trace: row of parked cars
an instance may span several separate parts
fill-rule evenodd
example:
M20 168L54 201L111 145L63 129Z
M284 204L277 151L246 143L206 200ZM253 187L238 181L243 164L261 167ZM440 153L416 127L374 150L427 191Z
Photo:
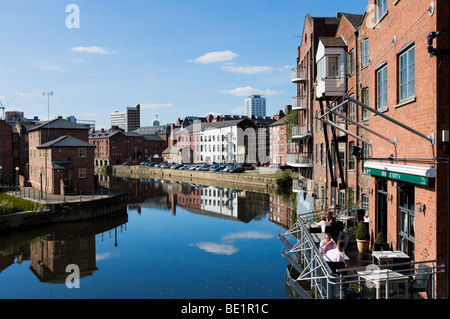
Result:
M222 164L218 163L210 164L205 163L195 164L176 164L172 165L165 162L160 163L156 164L154 162L144 161L139 164L151 167L165 168L185 170L210 171L217 172L240 173L244 172L247 170L253 170L256 168L252 165L247 163L230 163Z

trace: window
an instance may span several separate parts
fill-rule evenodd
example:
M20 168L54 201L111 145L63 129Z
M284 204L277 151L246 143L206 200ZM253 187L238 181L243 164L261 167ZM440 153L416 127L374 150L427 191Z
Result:
M80 168L78 171L79 174L78 175L80 179L82 179L86 178L86 169L84 168Z
M354 147L354 142L350 142L349 144L349 148L348 165L348 170L354 170L355 168L355 158L353 154L352 155L352 151Z
M369 159L370 155L369 150L369 144L365 143L362 144L363 148L363 159L364 161L368 159Z
M325 164L325 152L324 145L323 143L319 146L321 146L320 152L321 158L321 165L324 166Z
M336 204L336 188L335 186L331 186L331 202L330 204L333 208Z
M86 148L79 148L78 151L78 157L81 158L85 158L86 156Z
M315 154L316 152L316 165L320 164L318 163L319 161L319 153L318 144L314 145L317 147L315 147L316 151Z
M387 108L387 64L380 69L376 72L377 92L377 109L380 110L386 110Z
M355 120L355 106L354 102L349 101L349 117L351 120ZM350 97L354 98L354 94L350 95Z
M414 256L415 220L415 216L414 212L415 208L414 195L414 185L407 183L398 184L399 217L399 240L400 250L408 254L414 261Z
M400 102L413 98L415 94L415 47L413 46L399 56L399 96Z
M368 66L369 64L369 41L370 40L366 39L361 42L361 63L363 68Z
M362 89L362 103L366 105L370 104L369 103L369 87L368 89L367 87ZM363 108L362 109L362 120L368 120L369 118L369 112L367 109Z
M351 50L351 51L347 53L347 75L353 75L354 73L354 50Z
M321 81L322 79L326 77L325 66L325 64L326 58L324 57L318 61L317 64L317 81Z
M328 59L328 77L337 77L338 75L339 64L338 63L338 56L329 56Z
M369 209L369 196L364 194L362 196L362 208L366 213Z
M377 7L376 10L377 22L386 14L387 10L387 0L377 0L376 3Z
M342 207L345 202L345 190L340 190L339 193L339 205Z

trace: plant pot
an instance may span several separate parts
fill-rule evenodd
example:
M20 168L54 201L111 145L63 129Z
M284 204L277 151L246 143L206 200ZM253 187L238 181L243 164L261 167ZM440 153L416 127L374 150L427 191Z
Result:
M368 252L369 250L369 248L370 240L361 240L357 239L357 247L359 252L361 253Z

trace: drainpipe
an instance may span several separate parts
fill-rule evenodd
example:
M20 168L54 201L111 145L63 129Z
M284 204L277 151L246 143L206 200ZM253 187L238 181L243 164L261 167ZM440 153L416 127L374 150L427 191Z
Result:
M358 48L359 26L354 33L355 37L355 89L355 96L356 100L359 100L359 65L358 52L359 52ZM361 197L360 189L359 184L359 167L361 163L360 159L356 158L355 160L356 166L355 164L356 182L356 201L358 201ZM359 122L359 113L357 110L357 105L355 105L355 111L354 109L355 117L356 121ZM360 129L359 131L359 126L356 126L356 135L360 136L359 135ZM359 148L359 142L357 139L356 144Z

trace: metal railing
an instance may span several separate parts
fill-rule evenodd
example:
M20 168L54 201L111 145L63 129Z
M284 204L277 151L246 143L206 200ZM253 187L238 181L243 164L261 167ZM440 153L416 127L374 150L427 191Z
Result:
M291 127L291 132L292 138L301 138L306 136L309 135L308 126L306 125L296 125Z
M284 244L282 255L289 264L291 268L288 272L287 284L303 299L313 298L320 299L341 299L348 298L349 289L353 289L360 298L373 298L373 293L376 288L375 297L388 299L402 296L407 298L408 286L413 278L417 277L419 266L425 265L430 276L431 292L430 298L434 298L434 283L436 274L445 272L445 265L437 265L437 260L401 263L393 263L385 265L369 265L365 267L359 267L339 269L333 273L314 242L307 226L303 221L301 216L297 215L297 222L283 234L279 233L278 237ZM403 294L392 295L390 284L403 284L405 289ZM308 281L310 289L307 291L300 286L299 281ZM384 294L380 294L381 282L385 288ZM294 244L288 238L293 237ZM398 283L400 277L404 283Z
M288 153L286 159L287 165L295 167L299 167L303 166L308 167L313 165L313 162L312 153Z
M303 67L297 67L292 69L292 82L306 81L307 79L307 68Z
M292 97L292 109L295 110L306 110L307 108L307 98L305 95L304 97L300 96L296 96Z

